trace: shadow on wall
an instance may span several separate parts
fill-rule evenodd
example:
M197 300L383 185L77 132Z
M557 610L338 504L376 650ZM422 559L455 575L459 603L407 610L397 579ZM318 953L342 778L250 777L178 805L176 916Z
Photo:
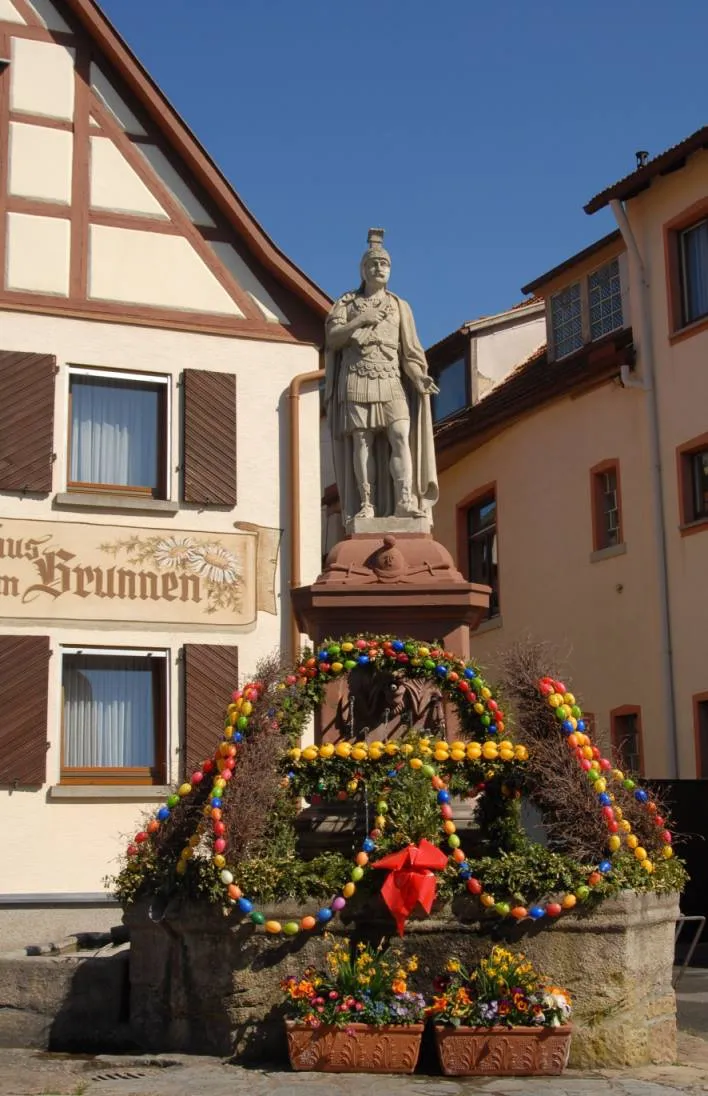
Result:
M677 854L686 861L689 878L681 898L681 912L685 915L699 915L708 916L708 873L705 868L708 851L708 814L705 803L708 784L705 780L652 780L651 784L658 788L671 808L672 828L677 836L676 845ZM708 958L708 924L704 930L694 962L705 964ZM687 948L693 933L687 928L681 938L680 948Z

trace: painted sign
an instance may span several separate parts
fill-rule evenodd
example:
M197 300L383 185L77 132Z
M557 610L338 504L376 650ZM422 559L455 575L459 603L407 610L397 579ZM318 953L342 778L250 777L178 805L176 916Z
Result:
M235 533L200 534L189 531L137 529L82 524L8 520L0 522L0 616L49 619L151 622L240 626L253 623L259 610L276 613L274 588L280 530L242 524Z

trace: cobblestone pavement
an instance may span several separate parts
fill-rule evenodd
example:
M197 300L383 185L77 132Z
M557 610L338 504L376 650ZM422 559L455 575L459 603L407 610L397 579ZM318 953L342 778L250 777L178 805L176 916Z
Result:
M476 1080L417 1075L410 1077L292 1073L287 1070L246 1069L211 1058L176 1055L79 1058L22 1050L0 1050L0 1096L291 1096L303 1096L307 1093L354 1096L467 1096L473 1093L488 1093L500 1096L696 1096L708 1092L708 1039L684 1033L679 1036L679 1065L647 1066L625 1071L595 1071L589 1074L571 1070L556 1078L507 1078Z

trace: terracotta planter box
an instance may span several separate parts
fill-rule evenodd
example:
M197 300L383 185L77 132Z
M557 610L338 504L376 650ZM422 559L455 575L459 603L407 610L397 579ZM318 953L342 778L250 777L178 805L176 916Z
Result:
M572 1030L571 1025L556 1027L447 1027L436 1025L435 1036L438 1053L443 1073L447 1075L486 1075L507 1076L556 1075L561 1073L568 1063Z
M417 1063L423 1029L423 1024L403 1026L376 1026L359 1023L349 1024L346 1029L331 1025L323 1025L317 1028L294 1021L285 1021L290 1062L294 1070L306 1071L386 1073L412 1073Z

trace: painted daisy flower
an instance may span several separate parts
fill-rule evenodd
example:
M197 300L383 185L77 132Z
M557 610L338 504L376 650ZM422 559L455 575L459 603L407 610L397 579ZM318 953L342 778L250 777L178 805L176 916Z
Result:
M172 536L160 541L154 552L154 559L157 566L162 570L173 570L190 563L191 554L196 545L196 541L190 536Z
M239 561L235 555L218 543L212 543L195 548L190 553L188 564L188 569L209 581L218 584L233 585L238 582L241 570Z

